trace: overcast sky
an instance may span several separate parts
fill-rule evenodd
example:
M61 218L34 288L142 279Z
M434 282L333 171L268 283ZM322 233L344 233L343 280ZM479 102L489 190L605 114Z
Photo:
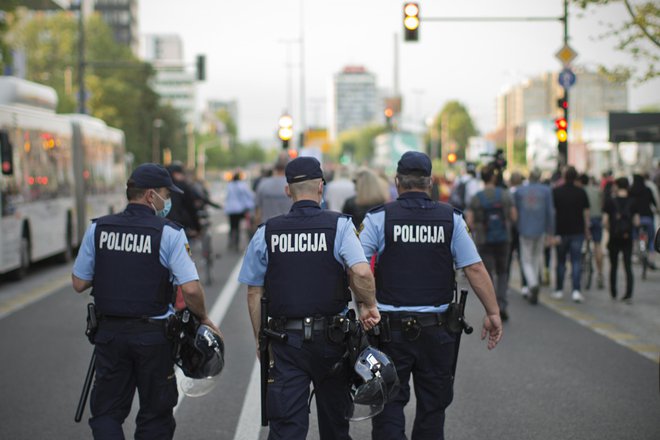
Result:
M466 104L481 133L487 132L495 128L495 104L498 93L508 85L519 82L526 77L562 68L554 55L562 45L563 28L560 22L522 23L466 23L424 22L424 17L491 16L540 16L559 17L563 12L563 0L419 0L422 18L419 43L400 43L400 86L404 99L404 113L410 118L421 120L437 112L447 100L456 99ZM287 102L287 50L291 50L294 64L299 62L299 45L282 42L299 38L301 0L139 0L139 27L141 33L177 33L183 38L185 58L192 63L196 54L207 54L207 80L198 89L198 108L208 99L236 99L239 104L239 128L242 139L274 137L278 118ZM326 125L327 99L332 75L347 65L362 65L377 75L377 87L391 89L393 85L393 50L395 33L402 34L402 0L306 0L303 5L304 27L307 125ZM614 50L615 39L601 40L596 38L606 31L605 23L619 23L627 13L621 3L584 12L572 7L569 23L570 44L579 54L574 64L595 69L598 64L631 63L631 58ZM629 105L631 112L646 105L660 105L660 79L629 89ZM299 110L299 76L297 67L294 71L293 115L295 119Z

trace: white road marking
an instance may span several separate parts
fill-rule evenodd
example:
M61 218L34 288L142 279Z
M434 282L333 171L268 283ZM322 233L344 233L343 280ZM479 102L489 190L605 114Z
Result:
M1 319L50 295L62 288L71 283L71 275L68 273L55 279L48 281L37 287L27 291L18 293L5 298L0 299L0 319Z
M258 439L261 428L260 423L261 418L260 407L260 366L259 362L255 360L249 384L247 388L243 404L235 433L234 440L254 440Z

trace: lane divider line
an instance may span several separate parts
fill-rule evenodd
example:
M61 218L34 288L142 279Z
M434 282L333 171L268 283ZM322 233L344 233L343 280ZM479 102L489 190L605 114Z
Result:
M218 325L222 322L235 296L239 289L240 285L238 281L238 277L242 263L242 259L239 260L229 276L226 283L215 302L209 313L209 318ZM181 403L185 399L185 394L179 389L179 394L177 404L174 408L174 413L175 415ZM184 376L183 372L178 368L176 368L177 383L180 383Z
M539 298L540 302L547 307L591 330L647 358L656 363L660 363L660 346L641 342L638 336L623 331L615 325L608 323L599 322L596 317L582 311L578 311L576 307L561 304L554 300L548 300L544 298Z
M262 428L260 424L261 417L260 408L260 364L258 360L255 360L241 411L233 440L254 440L259 439L259 435Z

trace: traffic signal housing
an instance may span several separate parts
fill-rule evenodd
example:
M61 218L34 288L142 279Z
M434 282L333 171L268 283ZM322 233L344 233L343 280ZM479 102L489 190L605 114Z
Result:
M420 19L419 12L420 12L418 3L412 2L408 2L404 4L403 11L404 15L403 19L404 31L404 41L418 41L419 37L419 31Z
M454 152L449 152L447 156L447 160L449 164L454 164L457 160L457 154Z
M555 119L556 131L556 135L559 142L566 142L567 140L567 131L568 127L567 120L563 117Z
M568 110L568 102L567 98L563 97L557 100L557 107L565 111Z
M291 116L287 114L283 114L280 118L278 122L279 126L278 132L278 136L282 142L282 149L288 149L290 139L293 137L293 120Z
M206 62L205 55L197 55L196 62L196 77L198 81L205 81L206 77Z
M394 112L392 108L388 107L384 110L384 113L386 121L386 126L389 128L393 127L392 126L392 118L394 114Z

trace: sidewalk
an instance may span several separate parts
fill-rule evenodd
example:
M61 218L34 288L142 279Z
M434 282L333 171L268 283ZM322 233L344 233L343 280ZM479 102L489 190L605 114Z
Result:
M551 286L542 286L538 302L618 343L627 347L660 364L660 270L648 271L646 280L641 280L641 267L633 262L634 281L633 304L623 303L620 299L612 301L609 291L609 263L605 255L604 268L605 287L601 290L595 287L595 276L592 288L581 292L586 300L580 304L573 302L570 297L570 264L567 263L566 279L564 285L564 297L561 301L550 298L550 294L554 289L554 257L551 266ZM520 271L516 261L511 268L510 288L509 295L520 295ZM620 298L625 290L625 274L620 262L618 280ZM656 262L660 261L657 257Z

